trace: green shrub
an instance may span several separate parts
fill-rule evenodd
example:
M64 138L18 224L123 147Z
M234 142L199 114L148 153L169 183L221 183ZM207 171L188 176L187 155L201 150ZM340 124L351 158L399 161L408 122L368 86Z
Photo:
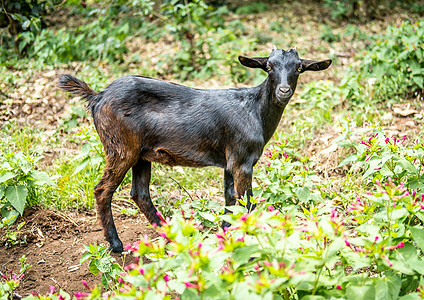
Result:
M231 32L224 31L225 35L221 36L222 30L217 36L213 36L212 32L220 30L223 25L223 20L222 15L226 13L226 8L221 8L215 11L202 0L195 0L183 3L179 0L171 0L166 2L162 6L162 14L168 21L165 25L165 29L175 37L177 43L181 44L181 50L171 55L167 55L162 63L167 63L172 69L172 71L182 79L201 77L218 71L217 60L219 53L218 49L219 41Z
M10 152L1 158L0 159L0 193L1 215L7 219L12 219L7 223L12 223L17 219L18 215L22 215L25 207L27 205L31 206L40 203L41 196L40 194L44 190L46 185L54 186L55 184L45 172L35 170L35 166L41 158L31 155L25 155L22 153L16 153Z
M343 131L342 135L333 142L343 147L350 147L354 149L354 153L344 159L339 166L351 164L352 170L362 174L362 179L366 182L383 182L392 181L397 185L404 184L409 188L419 191L424 192L424 143L418 139L409 142L406 136L401 137L391 136L387 135L381 128L370 128L366 130L351 131L347 121L342 121ZM358 141L358 137L361 137L361 141Z
M424 79L424 28L422 25L424 21L420 20L412 24L407 21L402 22L400 26L389 26L385 35L376 41L364 55L361 55L362 60L358 70L352 69L342 81L341 86L343 97L351 100L355 103L374 101L381 101L402 99L414 97L418 95L422 98Z
M330 10L331 16L334 19L361 18L369 18L375 16L378 6L383 0L324 0L324 6Z
M23 54L25 47L21 47L21 38L20 34L24 32L31 32L36 35L45 25L43 18L49 11L53 10L54 5L59 3L61 1L49 0L2 0L0 8L0 28L4 27L8 27L8 34L4 33L0 34L0 38L2 41L2 47L16 48L19 54Z
M89 260L89 269L92 274L96 276L100 273L102 286L105 288L113 289L117 285L118 281L119 274L124 270L119 264L115 262L117 260L110 256L108 248L104 246L91 245L87 246L84 245L85 253L80 260L80 264L83 264L84 262Z
M253 2L253 3L238 7L235 12L236 14L243 15L260 13L268 10L268 6L266 3L262 2Z
M423 200L402 186L397 186L392 182L386 182L371 187L367 194L352 199L345 213L332 205L313 206L300 212L293 206L283 214L270 205L248 214L243 207L231 207L233 214L222 217L234 225L226 231L211 232L202 230L202 226L192 215L180 214L163 221L162 227L158 228L160 239L151 240L146 236L139 241L125 247L136 257L137 263L129 265L117 280L121 284L108 296L113 299L133 298L188 299L307 299L312 296L316 299L348 299L355 293L355 299L379 299L379 295L390 295L383 299L400 299L405 295L411 299L417 299L423 288L424 263L421 252L424 248L422 218ZM89 296L92 300L101 298L95 289Z
M37 34L30 32L25 32L20 35L22 39L20 47L27 47L27 57L35 59L40 66L44 64L50 64L54 65L73 61L96 60L101 61L105 60L109 62L119 61L123 59L123 54L128 50L124 43L129 30L128 23L121 26L116 26L108 19L100 18L95 21L79 27L74 30L66 29L61 29L54 31L50 29L46 29Z

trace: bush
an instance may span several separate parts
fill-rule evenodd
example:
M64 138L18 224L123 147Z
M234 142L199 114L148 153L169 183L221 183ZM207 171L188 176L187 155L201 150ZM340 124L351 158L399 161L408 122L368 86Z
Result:
M129 30L128 23L121 26L116 26L109 20L101 17L93 22L79 27L73 30L67 29L62 29L55 31L48 29L43 30L37 34L30 32L24 32L20 34L21 41L19 45L19 49L27 48L27 57L36 59L38 65L41 66L48 64L55 65L72 61L97 60L106 60L109 62L119 61L123 59L123 54L128 50L124 43Z
M348 75L341 83L342 91L344 98L348 98L357 103L364 102L374 99L378 101L403 99L418 96L423 97L424 72L424 32L423 19L412 24L407 21L402 22L400 26L389 26L385 35L376 41L364 55L358 70L352 69Z
M169 21L165 24L165 28L174 36L176 40L181 46L181 51L172 54L172 57L168 56L165 60L171 67L173 72L179 75L181 79L192 78L201 74L208 74L217 71L216 61L217 55L217 48L220 37L211 36L210 32L220 30L223 24L222 14L226 13L226 8L213 9L202 0L195 0L183 3L179 0L172 0L165 2L162 6L162 14Z
M42 158L30 155L25 155L22 153L15 153L11 152L0 159L0 193L1 215L6 219L10 220L8 224L12 223L17 219L18 215L22 215L26 205L33 205L38 204L41 198L39 194L43 189L45 185L56 185L45 172L35 170L35 164Z
M343 121L343 134L338 138L334 142L343 147L352 147L355 152L344 159L339 166L351 164L352 168L351 172L358 171L362 174L362 179L367 183L387 182L390 181L397 185L403 184L411 189L419 191L424 191L424 143L417 139L410 142L405 136L401 137L391 136L387 135L381 128L371 128L367 131L361 130L351 132L348 122ZM358 136L362 138L358 142Z
M0 35L0 39L6 41L6 47L13 47L13 45L17 48L20 54L22 54L25 48L20 46L20 33L25 32L31 32L36 35L45 25L42 19L50 10L52 10L54 5L61 1L49 0L3 0L0 9L0 27L7 27L8 29L9 35Z

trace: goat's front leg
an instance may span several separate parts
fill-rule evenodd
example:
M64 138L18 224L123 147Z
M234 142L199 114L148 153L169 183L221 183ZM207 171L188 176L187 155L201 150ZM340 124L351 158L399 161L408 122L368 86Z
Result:
M246 196L246 207L249 212L256 207L250 202L250 198L253 194L252 192L252 188L253 164L244 164L234 169L233 173L234 179L234 185L235 191L234 195L237 199L241 199L242 197Z
M246 195L246 208L250 211L256 207L250 202L250 198L252 195L252 189L251 185L252 181L253 168L252 164L246 164L233 168L233 172L225 168L224 177L224 191L226 202L226 206L231 206L235 204L237 200ZM223 220L222 228L229 227L231 224ZM225 207L225 213L231 212Z

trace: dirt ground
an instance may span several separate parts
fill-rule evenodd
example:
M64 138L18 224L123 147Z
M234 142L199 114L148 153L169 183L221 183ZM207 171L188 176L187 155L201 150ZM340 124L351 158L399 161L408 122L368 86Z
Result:
M26 238L26 244L18 245L8 248L0 246L0 272L5 273L11 270L18 274L20 267L19 258L25 255L27 259L26 263L33 266L25 274L19 286L16 290L15 298L23 297L35 292L41 295L47 294L53 285L57 290L62 289L69 293L88 291L80 281L85 280L91 287L100 283L100 274L96 277L90 273L87 261L81 266L79 262L84 252L84 245L106 243L99 223L97 219L95 211L73 212L60 212L38 208L27 210L23 218L18 223L23 221L27 222L22 228L18 237L21 239ZM114 211L115 222L120 237L124 244L131 243L144 234L154 237L156 233L143 215L129 216ZM114 255L119 264L127 265L134 262L132 255Z

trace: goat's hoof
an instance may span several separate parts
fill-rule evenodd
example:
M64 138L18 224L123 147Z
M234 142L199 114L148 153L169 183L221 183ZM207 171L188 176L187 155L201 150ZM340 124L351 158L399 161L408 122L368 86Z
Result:
M123 250L123 245L121 241L119 240L113 243L110 243L110 246L108 250L113 252L114 253L119 253L119 254L123 252L124 248Z

